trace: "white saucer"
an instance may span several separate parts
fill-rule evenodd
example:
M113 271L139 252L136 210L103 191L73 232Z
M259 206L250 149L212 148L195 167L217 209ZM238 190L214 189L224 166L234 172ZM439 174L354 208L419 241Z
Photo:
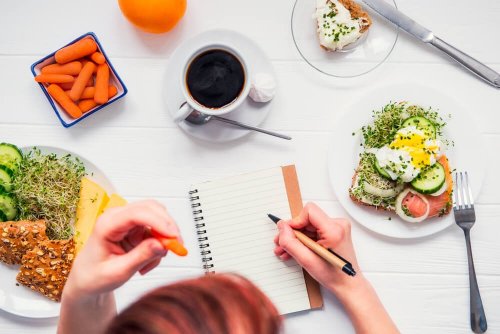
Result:
M221 43L229 45L237 50L245 59L251 76L260 73L266 73L276 77L271 63L261 48L254 42L242 34L228 30L211 30L200 34L180 45L173 53L167 67L163 93L167 108L171 116L175 115L180 105L186 100L179 85L181 73L185 64L194 51L205 45ZM185 122L180 123L179 127L188 134L204 141L225 142L240 138L252 131L236 127L223 123L214 120L204 125L195 125ZM257 103L248 98L235 110L222 116L254 126L260 125L271 111L272 101L265 103Z

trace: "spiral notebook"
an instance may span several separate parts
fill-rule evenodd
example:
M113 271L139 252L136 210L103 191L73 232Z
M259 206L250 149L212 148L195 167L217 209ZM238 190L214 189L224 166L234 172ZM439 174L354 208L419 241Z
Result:
M278 228L267 216L268 212L286 219L295 216L302 210L302 201L295 167L294 165L269 169L199 184L192 188L190 195L204 269L207 274L213 273L230 272L241 274L249 279L261 289L274 303L281 314L285 314L322 307L323 302L318 283L293 260L282 261L273 253L275 236Z

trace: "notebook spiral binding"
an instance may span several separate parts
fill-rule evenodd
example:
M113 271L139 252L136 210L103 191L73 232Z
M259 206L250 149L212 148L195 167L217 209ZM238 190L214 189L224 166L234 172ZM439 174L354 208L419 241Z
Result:
M205 226L203 214L203 210L201 208L200 198L198 190L194 188L194 190L189 191L189 198L191 202L191 207L193 210L193 214L195 223L195 227L197 231L198 241L203 264L203 268L207 274L214 273L213 268L214 268L213 259L211 255L210 245L208 241L207 232Z

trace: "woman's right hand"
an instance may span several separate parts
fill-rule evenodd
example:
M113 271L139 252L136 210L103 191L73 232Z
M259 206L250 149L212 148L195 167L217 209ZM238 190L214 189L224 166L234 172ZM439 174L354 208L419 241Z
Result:
M360 276L360 270L357 261L351 237L351 224L347 219L341 218L331 218L321 209L315 203L307 203L299 215L291 220L285 221L280 221L278 224L279 233L275 239L275 252L281 259L286 260L292 257L319 282L331 291L335 293L346 288L351 285L354 278L345 274L340 268L335 267L328 263L300 242L296 237L292 229L300 230L307 235L318 242L322 246L333 250L352 263L354 269Z
M359 269L351 237L351 224L347 219L339 218L329 218L316 204L308 203L297 217L291 220L278 222L279 233L275 239L276 247L274 252L284 260L293 257L309 274L330 291L335 294L346 310L354 326L356 333L361 334L371 334L375 333L391 334L400 333L384 308L375 291ZM347 275L338 268L331 265L300 242L294 234L293 229L300 230L323 246L332 249L350 262L357 273L354 277Z

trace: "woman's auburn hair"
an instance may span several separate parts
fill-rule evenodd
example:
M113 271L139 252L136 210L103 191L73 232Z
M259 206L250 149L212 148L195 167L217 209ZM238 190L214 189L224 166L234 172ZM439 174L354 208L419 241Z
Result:
M241 276L232 274L215 274L193 279L187 280L158 288L145 295L116 316L107 330L107 334L129 334L133 333L150 334L276 334L280 332L282 319L274 305L253 283Z

